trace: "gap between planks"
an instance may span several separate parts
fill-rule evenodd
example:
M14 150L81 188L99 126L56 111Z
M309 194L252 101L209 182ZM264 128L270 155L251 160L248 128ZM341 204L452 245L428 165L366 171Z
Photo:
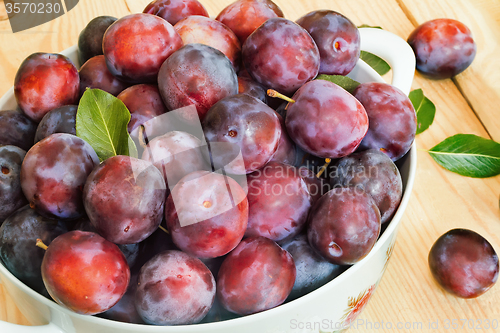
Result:
M485 131L489 139L493 140L491 133L485 125L482 118L480 117L471 103L468 97L464 92L462 88L454 76L451 80L458 90L478 120ZM402 0L395 0L401 9L404 14L415 28L419 26L420 24L415 17L407 7Z

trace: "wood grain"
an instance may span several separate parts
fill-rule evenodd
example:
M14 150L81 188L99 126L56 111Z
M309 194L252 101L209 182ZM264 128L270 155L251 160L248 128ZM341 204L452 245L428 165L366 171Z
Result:
M482 122L493 139L500 142L500 118L497 111L500 98L500 62L496 60L500 51L500 1L476 0L415 1L409 0L398 0L406 14L416 26L429 20L443 17L455 19L461 21L470 28L477 46L477 54L471 66L453 79Z
M384 277L372 299L359 318L364 324L350 330L356 332L443 332L445 319L493 320L499 316L500 285L496 285L483 296L472 300L459 299L446 293L434 282L427 265L428 252L434 241L442 234L450 229L459 227L472 229L486 237L496 250L500 252L500 228L498 198L500 191L500 178L475 179L458 176L439 167L425 151L449 136L459 133L470 133L500 139L500 119L498 115L500 71L496 55L499 46L500 20L498 1L446 0L429 1L395 0L336 0L275 0L288 18L294 20L311 10L327 8L341 12L357 24L379 25L405 39L418 24L430 18L445 17L459 18L471 28L478 43L478 53L473 66L454 80L430 81L416 73L413 88L422 88L427 96L436 104L437 112L434 123L428 130L417 137L418 157L418 170L414 190L400 229L393 256ZM26 56L37 51L56 52L75 44L79 32L91 18L100 15L122 16L132 12L140 12L149 1L137 0L85 0L69 13L53 21L23 33L11 34L8 22L0 21L0 78L0 95L10 88L18 66ZM10 297L0 290L0 319L23 324L28 323L13 305ZM233 0L203 0L204 5L213 17ZM493 330L479 329L459 329L454 332L487 332ZM440 324L437 330L430 328L429 322ZM372 325L386 324L375 330ZM393 329L386 328L389 322Z

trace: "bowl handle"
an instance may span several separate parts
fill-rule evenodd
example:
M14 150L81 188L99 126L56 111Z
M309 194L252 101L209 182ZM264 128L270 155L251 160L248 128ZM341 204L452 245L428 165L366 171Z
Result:
M66 333L59 328L59 327L52 323L46 325L38 326L28 326L13 324L6 322L0 320L0 332L19 333Z
M409 94L414 76L416 63L414 52L407 42L400 37L390 32L381 29L373 28L359 28L360 36L361 50L367 51L376 55L388 62L391 66L393 71L392 84L401 90L407 95Z

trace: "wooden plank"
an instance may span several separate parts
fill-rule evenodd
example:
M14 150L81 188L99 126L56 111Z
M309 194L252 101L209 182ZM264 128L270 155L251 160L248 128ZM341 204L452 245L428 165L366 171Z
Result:
M482 0L442 0L438 1L426 0L417 2L412 0L398 0L406 14L416 26L432 19L445 17L461 21L470 28L477 46L477 54L471 66L453 79L480 119L493 139L500 142L500 112L498 106L500 99L500 63L497 58L500 53L500 1Z
M380 328L376 332L443 332L444 319L489 319L498 318L497 301L500 295L500 288L497 284L486 294L475 300L462 300L445 293L434 282L427 266L428 252L436 238L451 228L464 227L475 230L486 237L496 249L500 252L500 224L498 220L498 196L500 185L498 177L484 180L461 177L441 169L424 150L418 152L418 171L413 194L400 229L394 253L384 277L377 291L359 319L372 323L391 323L394 329ZM36 51L57 52L75 44L79 32L90 19L98 15L112 15L117 17L142 10L149 1L137 0L88 0L80 2L75 9L60 18L24 33L12 34L8 22L0 21L0 78L0 95L11 86L18 66L26 56ZM441 11L451 14L469 9L467 0L453 1L453 10L444 5L452 0L426 1L418 2L418 8L405 7L395 0L377 0L373 1L357 0L346 1L338 0L275 0L288 18L294 20L311 10L327 8L341 12L357 24L379 25L405 39L414 28L416 21L407 13L425 13L439 17ZM437 106L436 120L430 129L417 138L418 147L425 150L430 148L448 136L458 133L472 133L483 136L489 135L468 104L467 98L479 114L475 105L465 90L466 100L452 80L431 81L416 75L413 88L423 88L425 93ZM5 314L13 309L8 296L0 293L0 319L24 323L17 311L14 315ZM202 0L210 15L214 16L233 0ZM396 329L398 323L405 324L422 323L422 328ZM374 332L373 328L363 324L352 332ZM495 91L498 80L485 81L484 85ZM433 330L428 323L440 320L438 330ZM478 6L488 6L486 1L477 1ZM480 67L477 72L489 73ZM488 130L493 133L492 127L487 124ZM487 332L478 328L477 332Z

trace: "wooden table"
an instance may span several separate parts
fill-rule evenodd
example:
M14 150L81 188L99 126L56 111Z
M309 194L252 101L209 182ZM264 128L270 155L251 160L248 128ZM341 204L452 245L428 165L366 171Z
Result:
M413 88L421 88L437 107L436 119L430 129L417 137L418 153L418 171L412 196L400 229L393 256L386 273L373 298L359 318L368 323L350 331L357 332L445 332L446 321L455 319L462 327L461 319L473 321L476 329L460 328L453 332L488 332L486 320L500 320L500 282L478 299L465 300L457 298L443 291L434 281L428 268L427 259L429 249L437 238L450 229L459 227L473 229L488 239L500 254L500 212L499 208L500 178L480 179L467 178L448 172L435 163L426 151L447 137L459 133L470 133L500 141L500 30L500 1L496 0L298 0L275 0L288 18L294 20L311 10L327 8L341 12L357 24L377 25L400 36L405 39L417 25L431 19L445 17L458 19L467 25L472 31L478 46L477 56L470 68L451 80L431 81L416 73ZM89 20L98 15L123 16L130 13L141 12L150 0L82 0L73 10L58 19L27 31L12 34L2 0L0 4L0 95L4 94L12 85L18 67L25 57L35 52L57 52L75 44L79 33ZM19 324L29 324L0 285L0 319ZM233 0L202 0L210 14L214 16ZM440 327L434 330L436 321ZM387 330L388 322L393 328Z

